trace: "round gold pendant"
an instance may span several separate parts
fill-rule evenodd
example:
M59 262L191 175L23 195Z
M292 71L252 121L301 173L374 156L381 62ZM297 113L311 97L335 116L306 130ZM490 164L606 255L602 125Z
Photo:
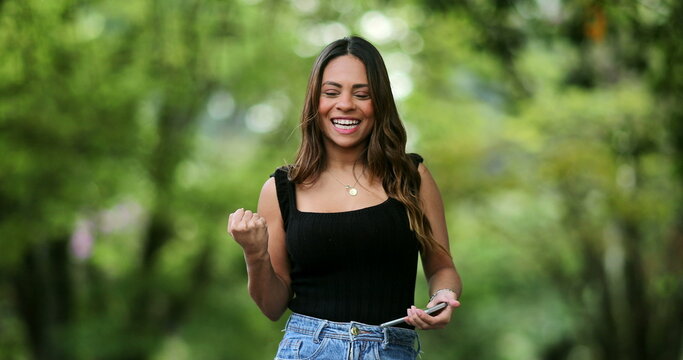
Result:
M356 196L358 194L358 190L356 188L352 187L351 186L348 190L349 195L354 196Z

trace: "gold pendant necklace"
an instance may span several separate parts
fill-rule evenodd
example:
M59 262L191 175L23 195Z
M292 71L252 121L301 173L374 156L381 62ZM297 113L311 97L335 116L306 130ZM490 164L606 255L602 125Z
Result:
M356 187L359 181L359 178L356 178L356 182L352 185L345 184L336 177L335 175L330 172L334 179L342 185L343 185L349 195L354 196L358 195L358 191ZM363 176L365 168L361 174L361 178Z

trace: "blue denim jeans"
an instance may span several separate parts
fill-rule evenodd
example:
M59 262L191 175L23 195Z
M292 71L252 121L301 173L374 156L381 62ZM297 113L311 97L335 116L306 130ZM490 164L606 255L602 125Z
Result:
M305 360L309 359L324 360L328 359L333 360L372 360L376 359L389 360L415 360L420 350L420 346L417 334L414 330L394 327L385 328L356 322L334 322L294 313L287 322L283 339L280 343L275 360Z

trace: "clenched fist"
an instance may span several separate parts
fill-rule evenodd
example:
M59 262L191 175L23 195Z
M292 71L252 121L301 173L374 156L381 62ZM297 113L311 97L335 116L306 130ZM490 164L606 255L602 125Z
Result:
M262 254L267 252L268 242L268 234L266 220L258 214L248 210L241 209L237 210L229 215L227 230L239 245L243 248L246 255Z

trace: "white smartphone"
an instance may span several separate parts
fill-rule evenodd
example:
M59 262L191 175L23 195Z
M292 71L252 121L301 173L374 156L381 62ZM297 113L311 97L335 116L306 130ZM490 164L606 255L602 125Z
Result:
M426 314L431 314L444 308L447 306L447 303L443 302L424 310ZM400 323L403 322L405 317L403 317L381 324L380 327L386 327L395 325Z

